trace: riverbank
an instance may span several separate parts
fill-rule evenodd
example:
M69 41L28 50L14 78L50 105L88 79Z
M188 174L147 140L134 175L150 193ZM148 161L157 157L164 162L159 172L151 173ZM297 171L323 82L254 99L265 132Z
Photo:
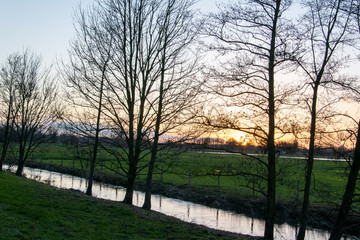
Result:
M0 239L124 239L233 239L248 240L257 238L219 231L196 225L183 222L179 220L156 212L143 210L137 207L126 205L121 203L93 198L77 191L54 188L42 183L24 178L20 178L5 172L0 175Z
M220 192L216 189L205 189L190 187L186 185L176 186L166 185L155 181L153 189L154 193L169 197L188 201L201 204L212 207L236 212L251 217L262 219L265 214L265 204L264 199L256 199L246 198L232 194ZM335 207L326 207L312 206L309 211L309 217L308 226L314 228L330 231L337 212ZM275 220L277 224L287 223L291 225L295 225L300 214L301 204L300 202L288 202L279 200L277 203L276 218ZM82 177L82 173L79 169L75 169L54 165L34 163L29 163L28 166L69 174ZM107 174L106 175L97 173L94 180L115 185L125 186L125 181L124 180L115 175ZM356 227L348 229L347 234L358 236L360 235L360 230L355 225L359 223L359 217L354 217L348 221L348 226L354 226ZM136 189L140 191L144 189L144 184L140 182L137 184Z

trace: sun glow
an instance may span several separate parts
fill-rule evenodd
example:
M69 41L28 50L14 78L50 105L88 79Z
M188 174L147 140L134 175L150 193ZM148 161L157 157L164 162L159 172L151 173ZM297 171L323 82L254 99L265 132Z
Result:
M246 146L251 143L252 144L254 144L252 140L252 137L245 133L239 132L241 131L229 130L222 130L211 134L211 137L215 138L219 138L222 139L227 142L233 142L237 144L237 145Z

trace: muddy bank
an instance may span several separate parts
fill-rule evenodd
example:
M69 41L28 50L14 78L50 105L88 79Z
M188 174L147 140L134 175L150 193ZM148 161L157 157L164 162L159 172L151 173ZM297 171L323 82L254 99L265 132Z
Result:
M199 189L185 185L175 186L168 185L158 182L154 182L153 193L169 197L206 205L206 206L228 210L251 217L263 219L265 215L265 199L256 199L246 198L233 194L220 192L216 189ZM314 206L309 209L309 215L308 226L311 227L331 231L332 225L336 217L337 211L335 207L322 207ZM296 225L297 220L300 215L301 207L301 202L290 202L278 201L277 205L275 222L278 224L287 223L291 225ZM33 163L28 162L27 167L39 168L77 176L84 177L83 172L78 169L74 169L67 167L63 167L56 165ZM115 185L125 186L126 180L114 174L107 174L95 173L94 180ZM347 229L347 234L356 236L360 236L360 232L359 225L360 221L359 216L352 216L346 225L354 227ZM144 190L145 184L142 182L136 184L136 190Z

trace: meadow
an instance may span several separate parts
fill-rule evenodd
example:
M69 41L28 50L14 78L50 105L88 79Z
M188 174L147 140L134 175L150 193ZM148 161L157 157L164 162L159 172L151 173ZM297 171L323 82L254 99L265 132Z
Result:
M266 183L260 177L244 174L248 172L258 175L265 175L265 170L254 158L233 154L201 152L185 152L178 155L170 151L159 153L159 158L154 175L154 183L169 186L176 186L189 185L194 189L209 190L224 194L235 194L249 198L263 198L262 192L266 192ZM317 160L314 164L311 203L315 205L322 205L326 206L340 203L341 198L346 184L346 172L348 163L341 161L329 161ZM277 169L279 173L277 185L277 199L289 202L301 201L304 182L305 164L304 157L300 156L296 158L283 155L278 157ZM35 163L53 164L70 168L81 169L84 175L88 168L88 152L86 147L79 149L70 145L54 144L46 144L33 153L28 161ZM96 172L103 174L114 174L120 178L125 179L116 159L104 151L99 151ZM146 178L148 156L144 156L144 161L139 163L140 169L136 183L143 184ZM259 154L258 158L266 158Z

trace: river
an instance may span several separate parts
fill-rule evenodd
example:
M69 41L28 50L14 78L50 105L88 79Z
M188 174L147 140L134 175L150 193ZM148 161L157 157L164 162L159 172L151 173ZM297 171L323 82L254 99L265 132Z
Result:
M244 215L196 204L189 202L157 195L152 195L152 210L183 220L183 221L202 225L215 229L254 236L262 236L264 231L264 220L251 218ZM70 175L38 169L24 167L24 173L25 177L50 184L52 186L65 189L72 189L86 192L86 179ZM125 189L122 187L96 182L93 184L93 195L98 198L116 201L122 201L125 195ZM289 240L296 239L297 228L286 224L275 225L275 239L280 240ZM307 229L306 236L306 240L324 240L329 238L330 234L326 231L314 229ZM134 196L134 205L141 207L144 200L144 193L135 191ZM343 240L356 240L360 239L355 237L344 237ZM13 166L10 170L15 171L17 167ZM9 168L5 164L4 168Z

